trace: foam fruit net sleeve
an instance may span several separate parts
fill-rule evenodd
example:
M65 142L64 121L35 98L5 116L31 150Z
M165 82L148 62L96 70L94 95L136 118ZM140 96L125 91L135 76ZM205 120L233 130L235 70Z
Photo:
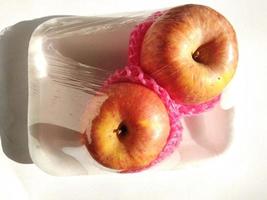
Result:
M140 52L143 39L146 32L153 23L158 17L162 15L162 12L156 12L145 20L145 21L137 25L131 33L129 42L128 57L128 64L123 68L116 71L108 79L105 83L105 86L115 83L122 82L130 82L139 84L144 86L150 89L156 93L160 97L166 108L168 112L170 124L170 132L166 144L161 152L155 160L151 162L148 166L140 170L143 170L152 166L158 163L168 156L173 152L175 148L180 142L182 138L182 132L183 128L181 124L181 118L185 116L190 116L198 114L207 110L213 107L220 99L220 95L211 100L207 102L196 105L185 105L176 103L170 96L166 90L162 87L151 77L148 74L144 73L140 67Z

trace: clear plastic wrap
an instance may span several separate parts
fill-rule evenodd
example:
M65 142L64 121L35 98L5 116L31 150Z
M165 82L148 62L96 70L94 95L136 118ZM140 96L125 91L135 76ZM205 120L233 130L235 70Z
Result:
M203 114L195 116L215 106L221 96L218 96L207 102L196 105L185 105L175 103L164 88L159 85L155 80L140 69L137 61L139 57L138 52L144 33L162 12L143 12L145 13L127 14L120 16L92 17L66 17L49 20L38 27L33 34L30 42L29 53L29 113L28 117L29 137L29 144L31 156L35 164L48 173L55 175L69 175L92 174L115 172L129 172L142 171L148 168L152 170L162 169L166 170L179 168L183 164L216 155L225 149L229 141L231 129L232 109L224 110L219 104L213 109ZM110 130L117 130L119 123L112 109L116 111L121 109L122 104L127 107L130 120L134 120L134 116L142 116L148 119L148 123L153 125L146 130L155 130L156 135L161 128L167 130L168 135L164 137L164 143L159 154L143 167L133 167L132 170L112 169L97 162L89 152L88 147L92 139L91 135L92 123L96 123L96 117L101 118L102 106L112 95L123 96L112 86L124 82L143 88L143 94L146 98L137 97L135 101L127 100L127 96L132 96L130 92L124 95L125 101L111 102L107 111L113 115L108 119L112 121ZM157 97L162 104L167 114L169 123L167 128L162 123L166 117L162 117L164 112L158 108L162 105L156 101ZM103 141L103 149L110 145L112 139ZM148 97L156 106L154 110L149 102L145 102ZM101 126L109 126L108 122L103 119ZM160 114L154 113L157 108ZM134 140L127 143L128 147ZM121 163L120 158L115 161ZM120 115L119 120L124 121ZM143 108L139 112L139 106ZM118 110L114 108L119 105ZM160 116L156 120L155 116ZM130 107L127 103L131 103ZM107 151L114 152L109 149Z

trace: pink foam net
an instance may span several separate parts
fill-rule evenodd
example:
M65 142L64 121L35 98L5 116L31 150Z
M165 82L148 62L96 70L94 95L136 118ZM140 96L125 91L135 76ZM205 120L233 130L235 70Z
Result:
M175 149L180 142L182 138L182 127L180 119L184 116L190 116L198 114L208 110L213 107L220 99L220 95L211 100L207 102L195 105L189 105L177 104L170 96L166 90L162 87L151 77L147 74L144 73L140 67L140 52L143 39L146 32L156 19L162 15L162 12L156 12L145 20L145 21L137 25L131 33L129 42L128 57L128 65L125 67L116 71L116 72L109 77L105 84L107 86L114 83L121 82L130 82L142 85L150 89L156 93L161 99L165 106L167 110L169 115L170 127L170 132L166 144L163 149L160 153L157 158L144 168L133 171L123 171L126 172L135 172L143 170L148 168L158 163L171 154Z

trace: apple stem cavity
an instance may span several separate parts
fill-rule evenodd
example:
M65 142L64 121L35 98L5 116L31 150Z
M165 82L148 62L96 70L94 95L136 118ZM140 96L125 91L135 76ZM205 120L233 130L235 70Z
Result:
M126 125L125 126L124 122L121 122L116 130L115 128L114 131L117 135L120 139L121 138L127 135L128 131L128 129Z

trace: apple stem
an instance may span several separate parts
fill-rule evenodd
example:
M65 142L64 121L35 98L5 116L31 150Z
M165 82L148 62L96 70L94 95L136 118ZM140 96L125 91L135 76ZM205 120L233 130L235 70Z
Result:
M199 62L198 58L200 54L200 53L197 49L193 54L192 56L195 61L198 62Z

